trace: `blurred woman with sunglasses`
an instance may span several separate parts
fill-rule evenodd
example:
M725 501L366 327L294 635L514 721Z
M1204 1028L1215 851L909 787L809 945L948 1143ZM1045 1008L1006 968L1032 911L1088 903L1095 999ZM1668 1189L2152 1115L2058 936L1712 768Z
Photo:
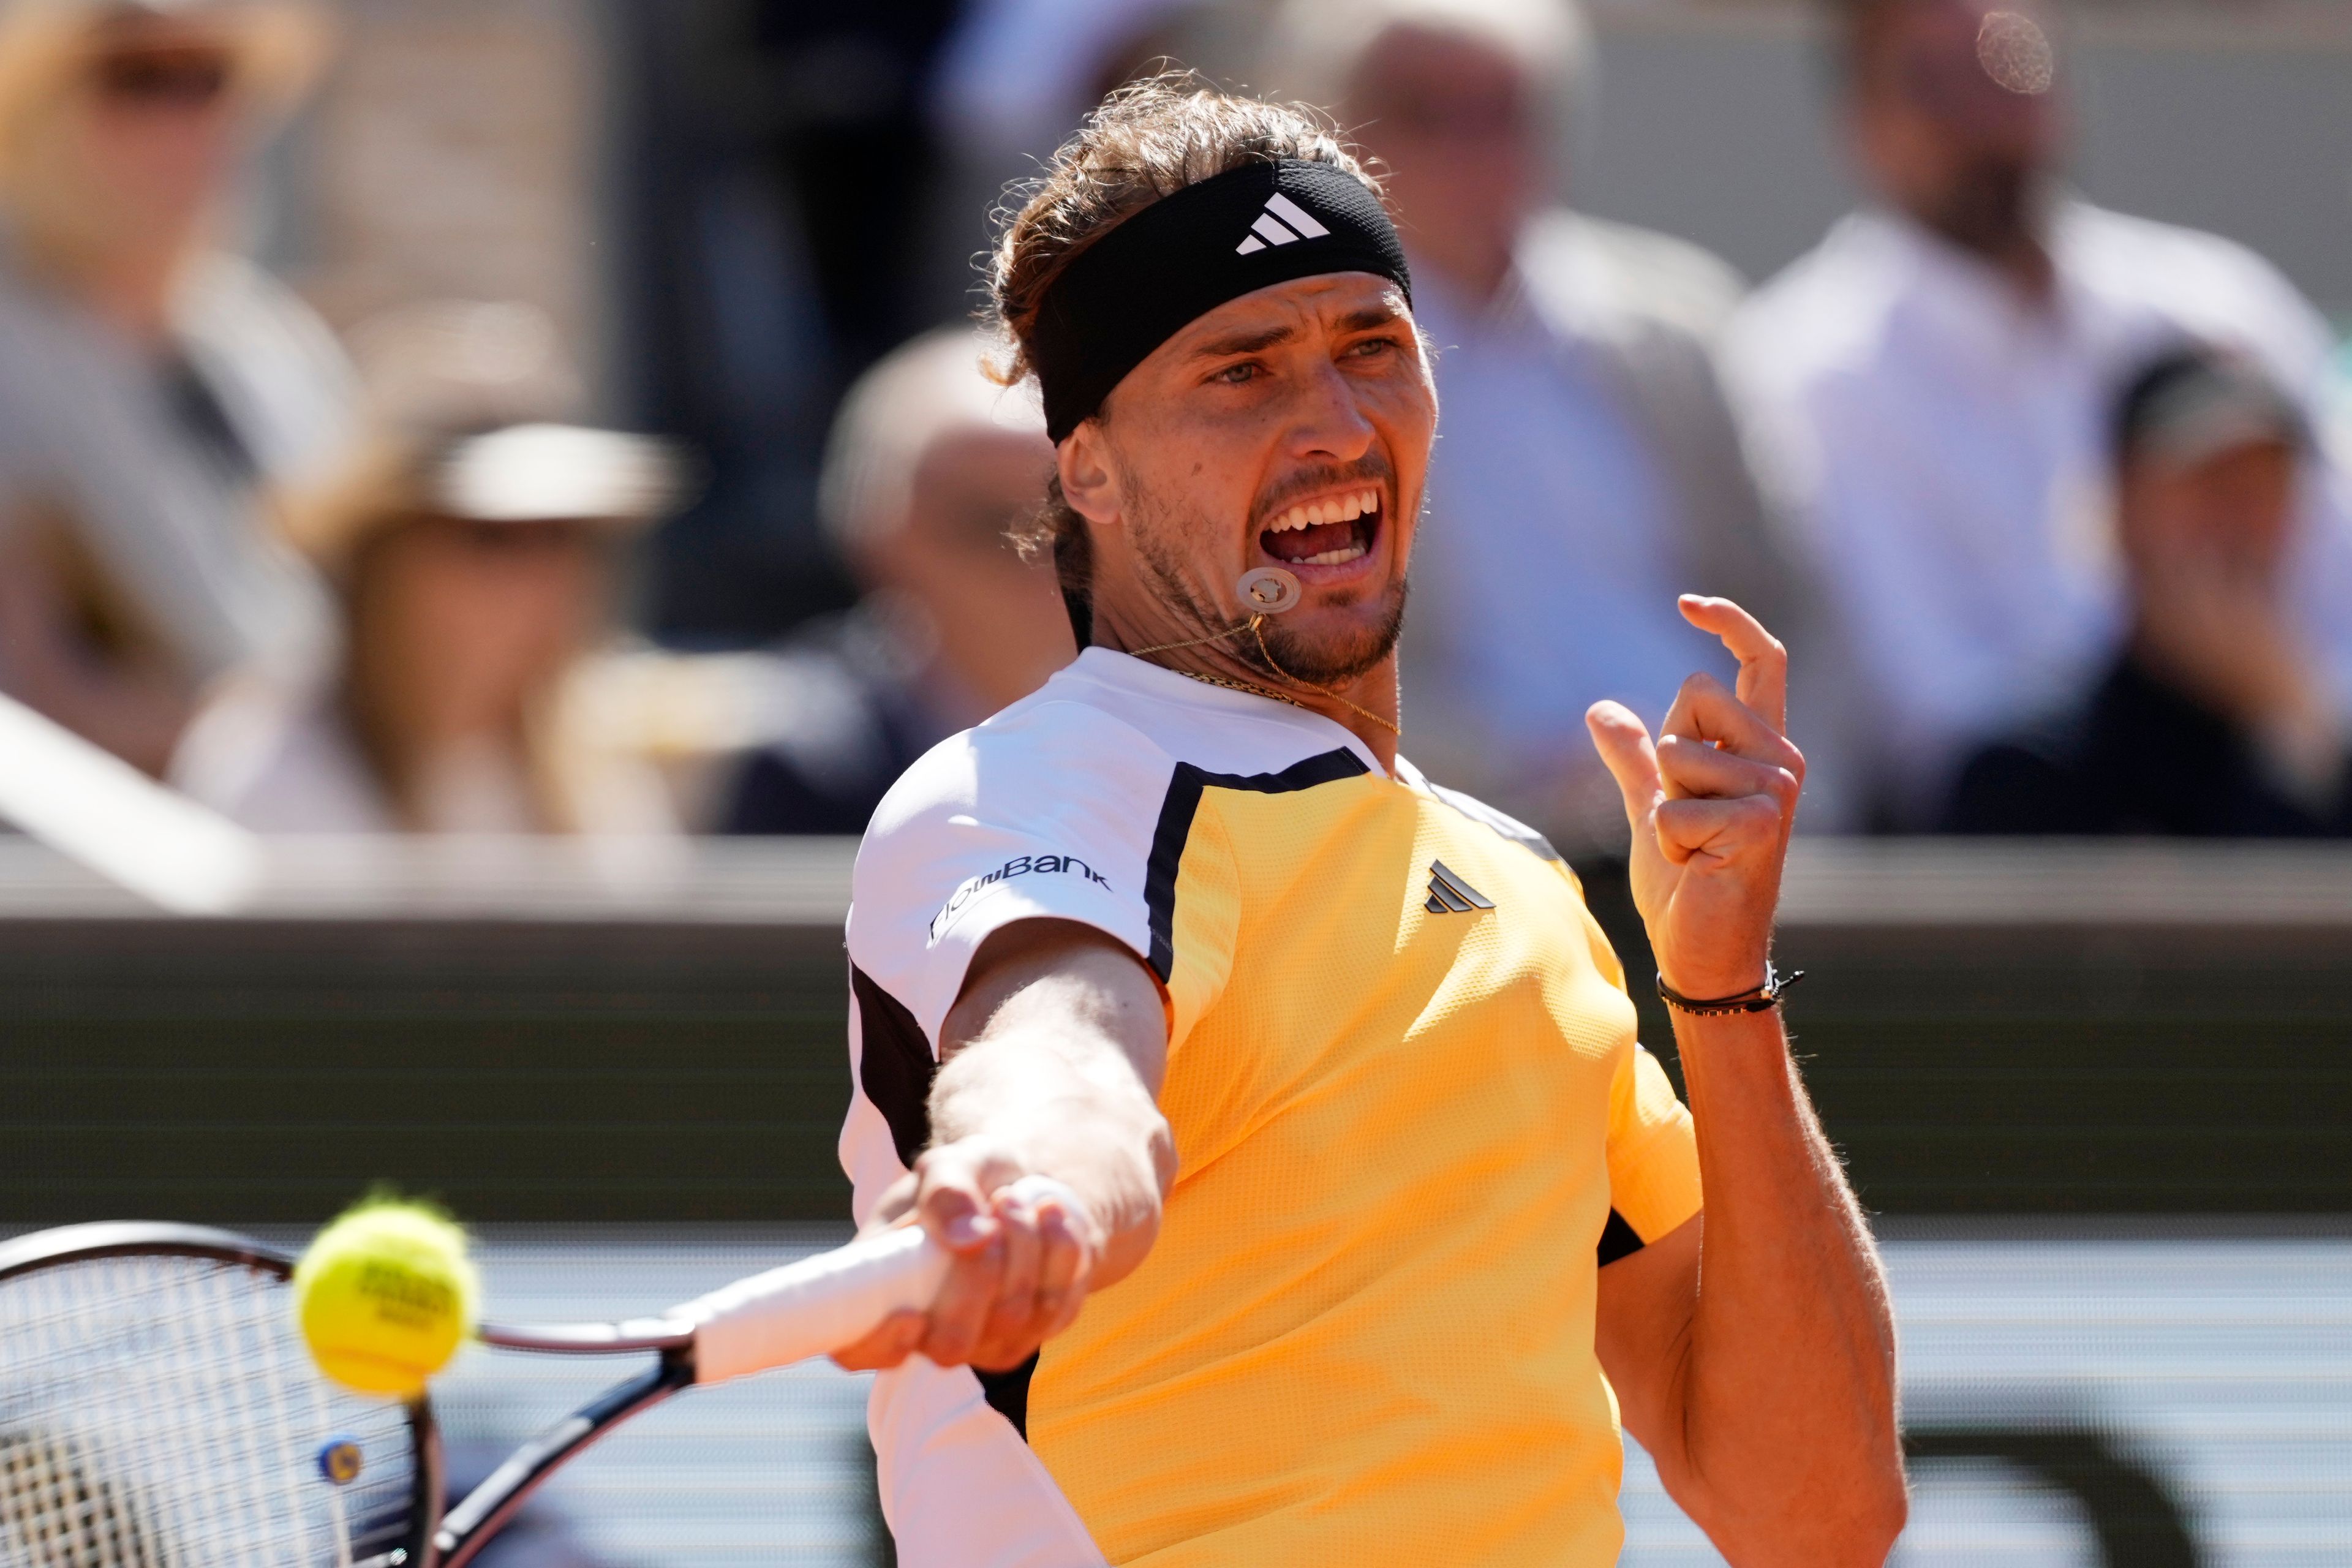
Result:
M226 201L257 135L288 112L314 75L325 38L312 10L284 0L8 0L0 10L0 687L139 766L159 773L204 692L236 669L309 662L331 646L331 610L313 574L266 527L263 497L277 486L316 477L347 445L352 401L349 370L323 325L284 288L221 247Z

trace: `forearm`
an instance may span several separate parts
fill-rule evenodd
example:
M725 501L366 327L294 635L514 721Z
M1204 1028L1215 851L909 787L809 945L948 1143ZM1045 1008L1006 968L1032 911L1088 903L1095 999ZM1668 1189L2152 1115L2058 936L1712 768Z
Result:
M835 1358L855 1371L889 1368L918 1351L942 1365L1013 1368L1074 1321L1088 1295L1130 1273L1150 1250L1176 1162L1171 1135L1155 1103L1167 1062L1168 1015L1157 981L1132 952L1083 924L1042 918L1012 923L991 935L971 960L963 992L940 1025L940 1065L928 1102L932 1139L909 1173L880 1198L869 1223L918 1222L953 1258L947 1279L926 1312L901 1314ZM1028 1179L1041 1176L1068 1190L1059 1194Z
M1176 1167L1172 1137L1151 1096L1116 1046L1075 1029L1041 1021L994 1030L950 1059L933 1086L931 1114L936 1142L982 1140L1000 1149L1022 1173L1050 1176L1073 1189L1101 1229L1102 1254L1094 1277L1098 1287L1123 1277L1140 1262L1157 1234L1162 1198Z
M1596 1345L1634 1395L1625 1403L1673 1495L1740 1566L1879 1564L1892 1547L1906 1509L1895 1408L1892 1319L1870 1237L1801 1086L1776 1010L1699 1016L1677 1009L1675 1022L1706 1198L1703 1217L1602 1270ZM1685 595L1683 615L1719 637L1740 663L1736 694L1703 673L1686 680L1654 743L1638 718L1616 703L1598 703L1587 717L1597 745L1623 793L1632 836L1631 879L1664 982L1695 997L1730 997L1765 979L1774 912L1806 763L1786 737L1787 651L1737 605Z
M1747 1542L1735 1560L1745 1563L1878 1561L1889 1515L1900 1516L1902 1499L1893 1324L1882 1273L1865 1222L1810 1107L1776 1012L1710 1017L1676 1015L1676 1034L1696 1130L1706 1201L1699 1279L1683 1373L1683 1468L1694 1508L1720 1542Z

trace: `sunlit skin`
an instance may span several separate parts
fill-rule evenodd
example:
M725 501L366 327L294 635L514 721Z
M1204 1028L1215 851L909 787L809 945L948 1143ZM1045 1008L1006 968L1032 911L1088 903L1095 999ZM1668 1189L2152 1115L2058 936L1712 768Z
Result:
M1403 294L1391 281L1352 272L1303 279L1242 296L1196 320L1146 359L1113 392L1099 418L1084 423L1058 448L1063 491L1092 531L1096 643L1124 651L1186 641L1248 622L1235 584L1253 567L1278 566L1300 579L1303 601L1262 626L1272 666L1251 633L1150 656L1167 668L1202 670L1276 689L1357 732L1386 765L1394 763L1395 732L1356 709L1395 722L1398 708L1394 643L1437 416L1435 388ZM1378 492L1378 510L1350 524L1326 525L1309 543L1351 535L1365 553L1340 565L1287 560L1266 526L1295 507L1333 500L1369 489Z

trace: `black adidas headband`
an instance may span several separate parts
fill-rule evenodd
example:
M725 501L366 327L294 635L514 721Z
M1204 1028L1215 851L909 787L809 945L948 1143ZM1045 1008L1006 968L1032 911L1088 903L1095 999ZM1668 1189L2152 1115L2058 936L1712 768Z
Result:
M1411 280L1402 247L1379 198L1359 179L1332 163L1286 160L1244 165L1167 195L1123 222L1080 254L1048 288L1031 334L1028 355L1039 377L1049 437L1057 444L1099 407L1124 376L1186 325L1225 302L1257 289L1310 276L1357 270L1391 279L1411 298Z

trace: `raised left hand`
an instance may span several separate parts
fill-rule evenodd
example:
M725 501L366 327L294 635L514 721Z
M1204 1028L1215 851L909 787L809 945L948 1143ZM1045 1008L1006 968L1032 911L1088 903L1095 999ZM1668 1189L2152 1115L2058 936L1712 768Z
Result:
M1785 738L1787 668L1786 648L1741 607L1725 599L1684 595L1677 606L1692 624L1718 637L1739 662L1736 693L1706 673L1694 674L1683 685L1654 743L1642 721L1621 704L1603 700L1586 718L1599 752L1621 789L1632 830L1631 884L1665 984L1685 995L1705 998L1735 994L1763 984L1780 878L1805 767L1801 753Z

